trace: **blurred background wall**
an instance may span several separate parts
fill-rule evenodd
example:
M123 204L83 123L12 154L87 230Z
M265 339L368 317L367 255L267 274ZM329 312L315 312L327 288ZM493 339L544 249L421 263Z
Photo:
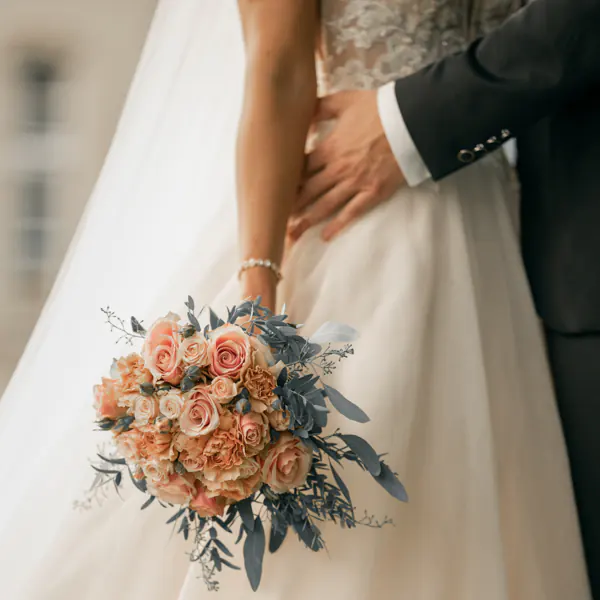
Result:
M0 0L0 396L7 383L47 296L103 162L156 5L157 0Z

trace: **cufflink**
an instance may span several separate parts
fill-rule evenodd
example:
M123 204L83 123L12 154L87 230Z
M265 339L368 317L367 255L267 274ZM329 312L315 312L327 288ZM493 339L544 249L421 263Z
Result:
M498 140L496 136L491 136L486 142L487 145L490 146L494 146L498 144Z
M465 149L463 149L458 153L457 157L460 162L465 163L470 163L474 161L475 155L473 151Z
M477 144L474 148L474 152L476 153L485 152L486 150L485 146L482 144Z

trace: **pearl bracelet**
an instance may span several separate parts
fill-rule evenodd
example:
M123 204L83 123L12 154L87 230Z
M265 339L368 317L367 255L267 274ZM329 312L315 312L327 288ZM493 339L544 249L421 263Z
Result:
M279 281L283 278L281 270L279 266L275 262L268 259L259 259L251 258L241 263L238 272L238 278L246 271L253 268L260 267L270 269L275 275L278 281Z

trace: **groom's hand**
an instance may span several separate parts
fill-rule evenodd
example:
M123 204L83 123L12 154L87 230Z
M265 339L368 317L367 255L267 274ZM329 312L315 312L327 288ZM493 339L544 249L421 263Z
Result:
M376 91L345 91L324 98L319 101L315 122L336 119L333 131L308 155L305 174L294 211L289 223L288 233L292 239L297 239L308 229L334 216L323 231L323 238L328 241L375 206L385 201L400 187L405 183L405 179L395 159L384 132L378 112Z

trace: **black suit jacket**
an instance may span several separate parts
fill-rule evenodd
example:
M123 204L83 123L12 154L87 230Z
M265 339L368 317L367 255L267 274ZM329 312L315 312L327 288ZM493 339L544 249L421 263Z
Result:
M519 151L518 169L522 187L521 222L523 254L539 314L550 328L567 333L600 332L600 0L534 0L497 30L472 44L468 50L448 58L396 83L396 95L407 127L434 179L439 179L477 160L509 138L516 135Z

